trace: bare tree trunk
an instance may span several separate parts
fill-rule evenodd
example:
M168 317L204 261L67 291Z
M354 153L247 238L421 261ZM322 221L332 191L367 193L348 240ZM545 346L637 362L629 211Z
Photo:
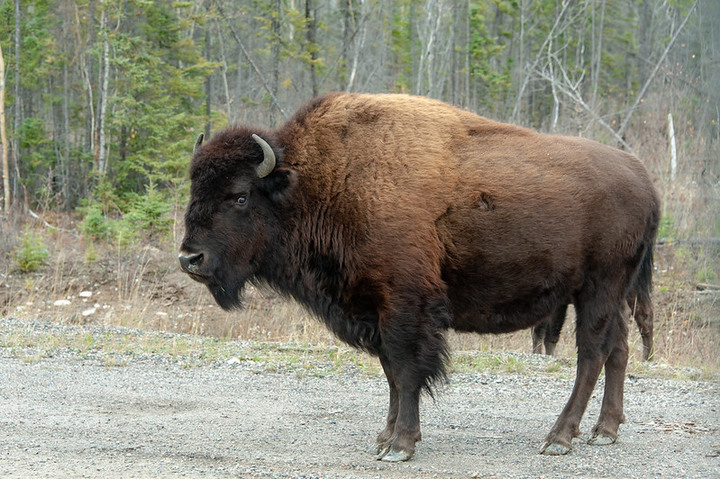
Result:
M317 25L316 23L312 0L306 0L306 5L305 14L307 29L307 46L310 50L310 75L312 95L315 98L318 94L318 88L315 65L317 58L316 36L317 30Z
M69 75L68 68L69 60L67 57L63 63L62 81L63 85L62 116L62 151L59 155L60 161L60 168L61 190L64 209L69 213L71 208L70 193L70 169L69 164L70 160L71 138L71 127L69 117ZM63 41L68 45L72 45L72 33L70 23L70 19L72 14L69 7L63 12L62 29L62 35Z
M415 85L415 93L419 94L428 95L433 91L434 81L434 69L436 44L443 8L439 0L426 0L424 8L425 16L425 21L419 33L419 38L421 45L419 60L416 73L417 77Z
M69 168L70 150L70 132L69 109L68 101L69 93L68 68L67 61L63 66L63 104L62 104L64 145L62 154L60 155L61 161L60 170L61 168L61 178L62 184L61 188L65 209L69 212L71 207L70 202L69 190L70 174Z
M464 58L465 62L464 66L465 74L465 106L470 107L473 111L477 111L477 105L472 102L471 95L471 85L472 77L470 69L471 59L471 10L471 2L468 0L464 6L466 20L464 25L465 29L465 44L466 46L464 54Z
M353 16L354 16L352 3L351 0L342 0L340 4L340 8L342 11L342 36L343 34L342 40L340 57L342 60L342 64L339 76L339 89L349 91L349 84L347 80L347 70L349 62L349 43L352 36L350 30L351 30L351 26L354 22Z
M597 94L599 83L599 74L601 69L602 53L602 42L604 35L604 23L606 8L606 1L602 0L599 24L596 32L593 32L593 48L592 52L593 58L591 68L592 73L591 78L592 93L590 103L594 108L597 107Z
M551 40L548 45L548 62L549 74L552 79L551 82L551 88L553 99L552 120L550 130L553 134L557 131L557 127L559 116L560 103L559 101L555 77L553 53L552 49L553 41Z
M98 173L100 177L105 175L107 168L106 128L107 101L109 85L109 46L106 9L108 5L103 5L103 9L101 13L101 23L100 27L103 37L103 56L102 71L101 75L102 79L102 85L100 93L101 99L99 112L98 131L97 166Z
M19 132L22 119L22 101L20 89L21 85L21 74L18 61L15 62L14 101L14 133L12 143L12 150L15 173L13 184L13 192L16 203L20 192L19 191L22 187L20 171L20 156L18 132ZM15 0L15 30L14 34L15 48L15 59L21 58L21 31L20 0ZM23 187L25 195L24 201L27 203L27 194Z
M211 75L207 75L205 79L205 138L210 138L211 130L212 94L212 88ZM208 24L205 30L205 56L207 61L211 62L211 48L210 29Z
M232 102L227 75L227 61L223 36L218 22L215 20L218 41L221 57L221 74L223 82L224 93L225 97L226 113L229 123L231 124L235 123L236 119L233 115L231 106Z
M281 9L282 5L280 0L275 0L274 5L275 13L272 17L271 25L272 37L272 45L271 49L272 63L272 74L271 87L273 95L277 96L279 88L280 64L280 43L281 27L280 23ZM274 127L277 123L276 116L276 108L272 107L270 113L270 125Z
M86 52L81 58L81 62L84 62L83 72L88 98L88 106L89 110L87 130L88 135L87 142L88 151L95 152L95 148L96 140L95 136L96 128L96 114L95 100L92 82L95 74L93 57L90 53L90 48L87 48ZM90 11L88 28L89 32L87 45L93 47L96 43L96 23L95 19L96 9L96 0L90 0L89 5ZM81 23L79 14L76 8L76 20L79 33Z
M367 33L365 5L365 0L360 0L360 10L359 20L354 10L352 10L352 6L349 6L353 31L352 37L353 43L353 52L352 65L349 74L345 91L353 91L358 70L360 57L365 44ZM359 40L358 37L358 32L360 32Z
M670 145L671 162L670 177L671 183L675 180L677 172L677 151L675 134L674 127L673 117L670 112L668 115L668 133Z
M6 132L5 109L5 64L1 44L0 47L0 135L2 163L2 172L4 199L4 211L7 215L11 215L11 196L9 176L8 146Z
M652 6L650 0L642 0L640 7L640 22L638 44L639 42L640 61L638 62L639 70L639 79L641 83L646 81L647 77L648 64L647 61L650 58L652 50L652 33L651 29L652 11Z

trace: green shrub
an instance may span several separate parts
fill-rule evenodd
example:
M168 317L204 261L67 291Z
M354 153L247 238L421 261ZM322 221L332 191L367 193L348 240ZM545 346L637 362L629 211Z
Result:
M88 243L84 253L84 259L86 263L92 263L96 261L98 257L98 254L92 241L88 241Z
M114 244L122 249L125 249L131 246L139 240L143 231L127 214L123 219L119 220L113 221L111 225L112 237Z
M102 239L107 237L110 229L109 226L108 221L103 212L101 205L98 203L92 203L85 207L85 216L80 226L81 230L86 237L92 239Z
M131 230L135 232L143 232L151 234L156 233L164 234L169 231L171 223L171 219L168 214L171 209L171 205L167 198L150 183L147 187L146 194L142 196L138 195L131 196L129 209L122 222L129 222Z
M15 248L13 257L19 271L26 272L36 271L44 265L49 256L49 252L41 237L38 234L27 231L23 236L18 246Z

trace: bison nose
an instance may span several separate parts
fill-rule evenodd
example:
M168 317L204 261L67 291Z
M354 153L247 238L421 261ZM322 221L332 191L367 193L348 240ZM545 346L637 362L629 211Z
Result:
M186 255L182 253L179 256L180 265L182 270L187 273L196 273L198 268L203 260L203 253L191 253Z

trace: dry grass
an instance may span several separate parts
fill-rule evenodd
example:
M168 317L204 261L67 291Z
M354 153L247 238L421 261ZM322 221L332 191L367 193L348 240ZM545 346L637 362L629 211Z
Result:
M13 270L12 251L19 239L4 224L0 238L8 240L0 253L6 260L0 268L1 291L0 296L0 315L46 320L64 324L98 324L160 330L221 338L326 345L340 345L321 323L299 306L272 293L248 288L243 311L226 312L217 307L207 290L178 271L174 246L169 241L122 250L106 245L94 245L89 259L85 259L90 245L70 234L44 229L40 230L50 251L49 263L35 273L19 273ZM716 354L720 341L720 291L703 292L695 290L693 267L717 260L700 254L677 254L675 248L661 247L657 259L655 306L655 363L680 368L693 368L701 373L692 377L714 378L720 376L720 355ZM511 334L483 336L451 333L449 338L453 351L510 351L526 353L531 352L531 339L528 330ZM569 317L556 352L562 359L575 357L573 322ZM637 329L631 324L630 339L633 364L640 364L642 345ZM65 300L71 303L60 307L57 300ZM81 297L80 292L91 292L91 297Z

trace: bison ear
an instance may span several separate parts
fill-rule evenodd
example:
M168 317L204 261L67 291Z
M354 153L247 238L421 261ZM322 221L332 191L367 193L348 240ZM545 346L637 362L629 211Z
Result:
M276 169L268 176L264 180L264 188L267 190L271 200L276 203L283 203L289 200L298 182L298 174L294 169L281 167Z

